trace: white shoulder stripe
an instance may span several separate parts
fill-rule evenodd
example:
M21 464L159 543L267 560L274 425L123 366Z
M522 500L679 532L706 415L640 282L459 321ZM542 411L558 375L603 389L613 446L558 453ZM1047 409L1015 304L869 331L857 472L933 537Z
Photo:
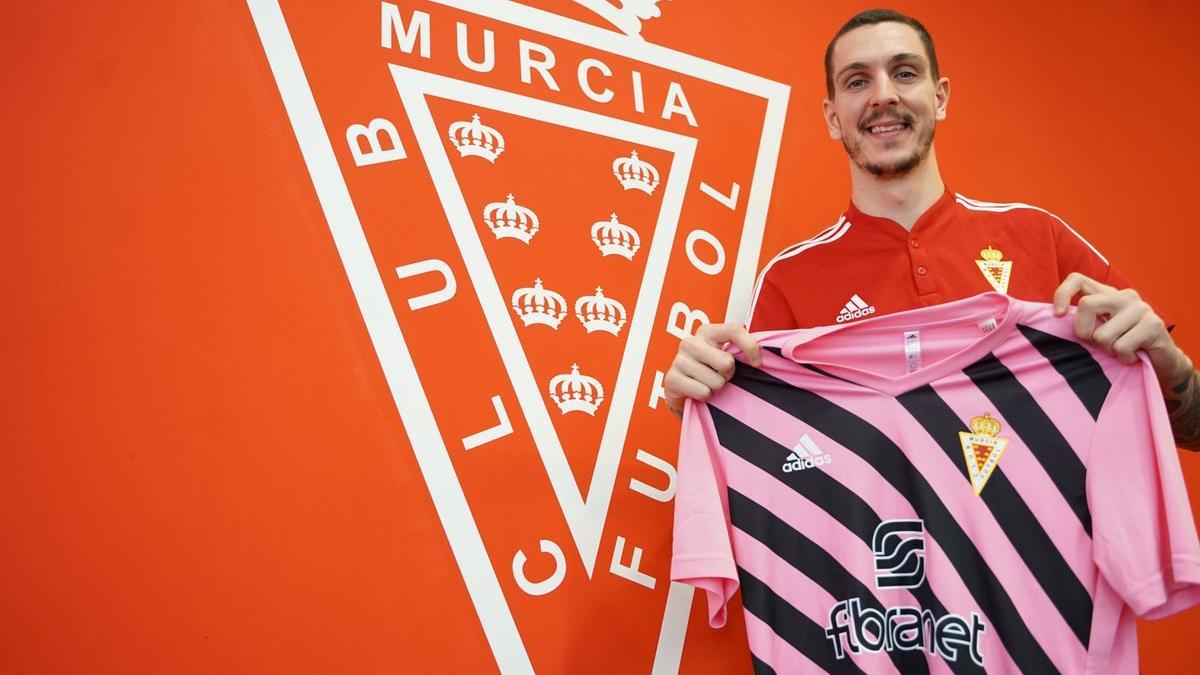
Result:
M846 217L842 216L838 221L808 239L793 244L787 247L777 254L768 265L776 259L789 255L795 249L823 239L828 236L835 230L842 225Z
M986 202L970 199L956 192L956 201L961 205L970 210L994 212L1005 212L1021 208L1035 210L1050 216L1057 220L1070 232L1083 243L1106 265L1110 264L1106 257L1102 254L1088 241L1060 217L1053 213L1038 207L1022 203L1000 203Z
M756 281L751 302L743 323L748 326L754 313L765 276L773 265L783 260L794 256L816 246L834 241L841 237L849 230L851 225L843 215L836 223L810 239L798 243L786 248L768 262L760 273Z

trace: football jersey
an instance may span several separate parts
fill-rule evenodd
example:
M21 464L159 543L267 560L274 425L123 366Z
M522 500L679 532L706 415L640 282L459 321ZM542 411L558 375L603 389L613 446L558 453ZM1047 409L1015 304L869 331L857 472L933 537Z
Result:
M1070 317L1054 317L1051 306L992 294L832 327L758 335L764 349L761 369L738 360L735 377L706 403L686 401L679 459L671 577L706 592L710 625L723 626L728 602L739 588L751 650L757 672L996 672L1137 673L1135 617L1158 618L1200 602L1200 548L1161 395L1147 360L1129 366L1073 338Z
M839 323L956 300L995 290L1023 300L1049 302L1055 289L1068 274L1075 271L1121 289L1130 285L1102 255L1059 217L1030 205L980 202L947 190L907 231L896 221L863 213L852 204L835 224L808 240L787 248L766 264L757 281L747 322L752 331L804 328Z

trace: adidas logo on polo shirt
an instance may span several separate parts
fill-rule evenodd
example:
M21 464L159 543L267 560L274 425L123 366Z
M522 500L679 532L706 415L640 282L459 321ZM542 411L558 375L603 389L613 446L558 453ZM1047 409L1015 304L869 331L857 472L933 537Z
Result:
M823 452L806 433L801 438L788 456L781 469L786 473L794 472L827 464L832 461L832 457Z
M858 295L854 294L841 310L836 319L838 323L849 321L872 314L876 311L874 306L869 305Z

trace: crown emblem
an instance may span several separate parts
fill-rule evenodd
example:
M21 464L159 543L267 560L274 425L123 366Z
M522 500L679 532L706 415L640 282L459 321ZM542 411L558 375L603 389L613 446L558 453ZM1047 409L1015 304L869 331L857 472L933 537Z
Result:
M535 213L528 208L515 203L513 195L508 193L506 202L494 202L487 205L483 213L483 219L497 239L508 238L514 238L528 244L533 236L539 229L539 220Z
M656 6L660 0L613 0L621 5L620 8L606 0L574 0L579 4L598 14L607 21L630 37L639 37L642 26L642 21L661 16L661 10Z
M626 312L623 306L615 300L604 296L601 288L597 286L595 295L581 297L576 301L574 309L577 317L583 324L588 333L601 331L617 335L626 322Z
M620 157L613 161L612 167L614 176L618 179L625 190L635 189L640 190L648 194L652 194L654 189L659 183L659 173L652 165L639 159L637 150L631 152L631 157Z
M450 124L448 134L450 140L458 150L461 157L474 156L481 157L493 163L504 150L505 145L503 136L496 130L480 123L479 115L475 114L470 122L461 121Z
M604 256L613 255L619 255L631 260L640 247L640 238L636 231L630 227L619 222L617 214L612 213L609 221L599 221L593 224L591 231L592 239L599 248Z
M969 426L974 434L982 436L994 437L1001 431L1001 426L998 421L990 417L990 413L985 412L983 416L972 418Z
M546 325L556 330L566 313L567 302L560 294L543 288L542 281L539 277L532 288L522 288L513 293L511 303L514 311L520 318L525 326L536 324Z
M972 418L969 425L972 433L958 432L969 479L975 495L979 496L996 468L1008 444L1008 439L997 436L1001 430L1001 424L995 419L990 417L990 413L985 412L983 416Z
M992 288L999 293L1007 293L1012 271L1012 261L1004 261L1002 252L989 246L980 251L981 258L975 261L982 274Z
M551 379L549 386L549 394L551 398L558 406L562 414L573 412L584 412L592 416L604 399L603 389L599 382L594 378L580 374L577 364L572 364L571 373L558 375Z

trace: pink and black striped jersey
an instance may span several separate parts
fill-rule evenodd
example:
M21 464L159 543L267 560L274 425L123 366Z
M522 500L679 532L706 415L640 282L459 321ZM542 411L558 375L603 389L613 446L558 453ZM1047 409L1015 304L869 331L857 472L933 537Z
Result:
M711 626L723 626L729 598L740 588L753 660L757 672L1097 672L1138 672L1134 616L1158 618L1200 602L1200 549L1172 437L1154 375L1145 359L1128 366L1074 339L1070 318L1054 318L1051 307L990 293L960 301L833 327L762 334L763 367L738 362L735 377L707 403L687 402L680 450L671 577L706 591Z

